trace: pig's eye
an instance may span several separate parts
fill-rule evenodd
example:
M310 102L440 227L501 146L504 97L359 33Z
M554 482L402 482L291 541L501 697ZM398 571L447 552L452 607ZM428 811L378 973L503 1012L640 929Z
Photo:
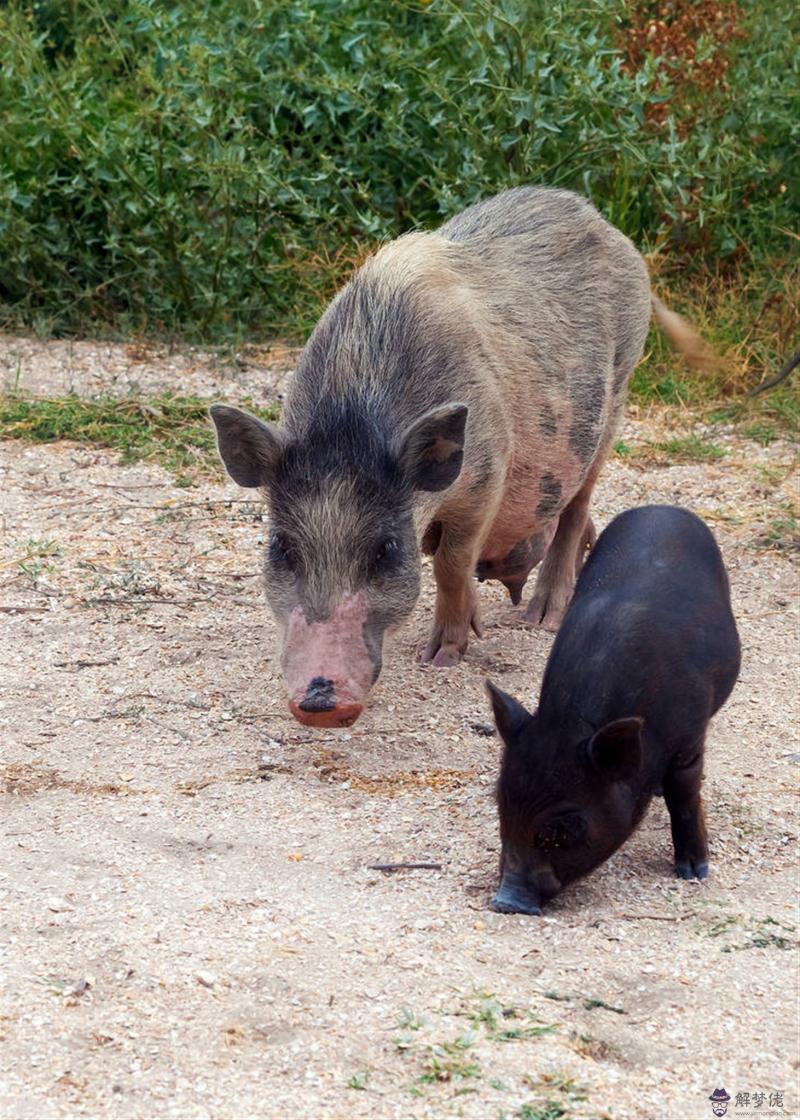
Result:
M297 555L291 544L284 535L278 532L271 532L269 540L269 558L274 567L293 572L297 569Z
M399 546L397 540L390 536L379 543L375 549L373 557L373 564L375 568L381 571L386 571L391 569L394 565L399 555Z
M585 841L587 834L587 827L583 816L578 812L573 812L551 819L536 835L536 846L545 851L570 848L579 845Z

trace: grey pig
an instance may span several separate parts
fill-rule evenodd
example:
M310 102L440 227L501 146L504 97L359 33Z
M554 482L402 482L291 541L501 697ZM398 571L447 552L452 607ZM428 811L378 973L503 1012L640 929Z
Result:
M282 664L292 712L301 723L323 726L352 725L381 669L384 634L410 616L419 594L421 553L432 554L437 591L433 625L422 659L436 666L454 666L466 651L470 629L480 633L475 577L502 581L517 604L530 571L542 561L525 619L532 625L556 630L568 606L577 570L596 535L588 512L591 493L623 414L628 381L643 351L652 311L669 338L690 357L699 356L701 343L686 323L651 296L646 266L636 248L583 198L567 191L521 186L470 207L433 232L412 232L384 246L362 266L325 311L300 356L278 427L233 407L212 406L220 454L232 478L243 487L262 488L269 505L271 526L264 567L267 597L281 630Z

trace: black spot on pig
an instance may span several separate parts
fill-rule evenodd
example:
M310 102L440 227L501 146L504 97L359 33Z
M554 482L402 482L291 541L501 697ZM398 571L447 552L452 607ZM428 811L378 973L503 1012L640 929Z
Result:
M553 437L557 432L557 420L556 415L551 406L545 403L542 407L540 412L539 427L542 434L548 437Z
M568 442L571 449L583 465L588 465L596 454L605 398L604 386L596 384L583 386L580 394L573 402L573 416L568 432Z
M540 482L541 497L536 509L537 518L544 519L551 517L558 509L561 501L562 491L562 486L559 480L552 474L548 472L543 475Z

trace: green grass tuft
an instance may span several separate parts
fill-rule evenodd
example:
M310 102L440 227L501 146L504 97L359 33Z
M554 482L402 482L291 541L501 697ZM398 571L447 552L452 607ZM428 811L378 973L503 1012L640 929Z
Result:
M185 480L189 475L217 473L221 471L211 422L208 417L208 400L165 394L145 399L137 397L114 398L109 396L86 400L73 396L53 398L26 397L0 394L0 438L45 443L67 440L91 446L110 448L121 453L124 463L148 460L156 462ZM259 409L249 406L256 414L267 420L277 420L278 406Z

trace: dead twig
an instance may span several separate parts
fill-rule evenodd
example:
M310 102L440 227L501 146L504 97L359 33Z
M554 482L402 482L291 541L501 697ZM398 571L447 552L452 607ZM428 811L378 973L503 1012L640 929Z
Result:
M377 871L388 872L393 872L398 870L413 869L442 870L442 864L431 862L421 862L417 863L411 862L401 862L399 863L388 863L368 865L368 869Z
M692 910L674 916L670 915L650 914L645 913L641 914L618 913L616 917L621 919L630 920L655 920L671 922L678 922L687 919L696 915L696 911Z
M40 613L44 613L48 610L47 606L32 606L10 605L0 605L0 612L5 613L29 613L33 612Z
M171 484L165 483L158 484L154 483L134 484L114 484L95 482L90 484L96 487L106 488L114 490L128 490L149 489L166 488Z
M115 656L104 660L91 660L79 659L75 661L62 661L53 663L55 667L69 669L76 671L89 667L95 667L111 665L119 661L119 656Z
M200 597L188 599L177 599L166 597L149 596L140 598L134 597L103 597L89 598L83 601L87 606L104 605L135 605L145 607L157 605L190 606L200 603L213 602L212 597Z

